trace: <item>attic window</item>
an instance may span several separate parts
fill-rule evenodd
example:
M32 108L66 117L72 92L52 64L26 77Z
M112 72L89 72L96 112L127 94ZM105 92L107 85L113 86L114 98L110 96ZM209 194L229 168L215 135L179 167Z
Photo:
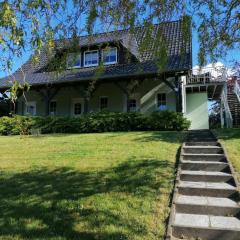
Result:
M99 58L98 54L98 50L95 50L91 51L85 51L84 54L84 67L97 66L98 64L98 58Z
M102 52L102 59L104 64L113 64L117 63L117 48L115 47L108 47L110 48L103 49Z
M67 62L67 67L68 69L75 68L80 68L81 66L81 54L70 53L69 55L68 53Z

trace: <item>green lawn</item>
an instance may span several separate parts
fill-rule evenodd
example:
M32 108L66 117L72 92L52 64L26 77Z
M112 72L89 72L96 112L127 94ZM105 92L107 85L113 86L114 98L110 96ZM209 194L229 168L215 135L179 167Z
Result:
M176 156L183 134L175 132L131 132L125 133L86 134L78 135L50 135L31 137L0 137L1 174L0 178L0 239L9 240L32 239L71 240L78 239L88 240L92 239L101 240L140 240L162 239L166 226L166 222L169 212L169 199L173 186Z
M229 158L235 170L238 179L240 182L240 129L219 129L215 131L221 143L222 143L226 150Z

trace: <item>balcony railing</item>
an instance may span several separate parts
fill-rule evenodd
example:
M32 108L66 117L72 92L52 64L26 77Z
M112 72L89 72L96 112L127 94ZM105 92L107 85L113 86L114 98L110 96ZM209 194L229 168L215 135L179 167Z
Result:
M203 68L193 68L191 72L190 71L186 80L186 84L189 85L195 85L193 84L203 85L213 83L217 83L226 82L227 80L227 73L225 68L223 67L214 67L210 68L207 67Z
M240 87L238 81L235 81L234 88L234 93L235 93L237 97L239 102L240 102Z
M225 116L225 125L227 128L231 128L233 124L233 120L231 112L229 106L227 96L227 89L225 85L223 92L222 90L221 99L221 122L224 117L223 118L223 114L222 111L224 108ZM222 105L223 105L223 109L222 110Z

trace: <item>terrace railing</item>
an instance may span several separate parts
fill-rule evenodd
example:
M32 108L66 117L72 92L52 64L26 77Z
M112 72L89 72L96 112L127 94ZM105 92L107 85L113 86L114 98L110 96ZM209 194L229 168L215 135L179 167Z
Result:
M200 84L203 85L211 83L217 83L226 82L227 80L227 73L225 68L223 67L216 67L208 68L210 67L207 67L203 68L196 68L189 72L186 82L187 86L188 85Z
M227 128L231 128L233 125L233 120L231 112L229 106L227 96L227 89L226 84L222 92L221 97L221 103L223 104L225 115L226 126Z
M237 97L239 102L240 102L240 87L238 81L235 81L234 88L234 93L235 93Z

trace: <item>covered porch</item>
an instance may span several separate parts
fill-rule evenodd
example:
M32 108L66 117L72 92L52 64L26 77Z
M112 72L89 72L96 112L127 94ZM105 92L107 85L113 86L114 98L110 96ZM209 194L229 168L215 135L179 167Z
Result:
M176 91L175 83L176 78L171 76L171 77L162 76L160 77L137 78L127 79L107 79L92 81L83 81L68 83L37 86L32 87L29 92L25 93L25 97L21 96L17 102L16 113L22 115L51 116L79 116L85 113L102 111L123 112L132 112L136 111L143 112L152 112L157 110L166 109L177 111L179 111L179 91Z

